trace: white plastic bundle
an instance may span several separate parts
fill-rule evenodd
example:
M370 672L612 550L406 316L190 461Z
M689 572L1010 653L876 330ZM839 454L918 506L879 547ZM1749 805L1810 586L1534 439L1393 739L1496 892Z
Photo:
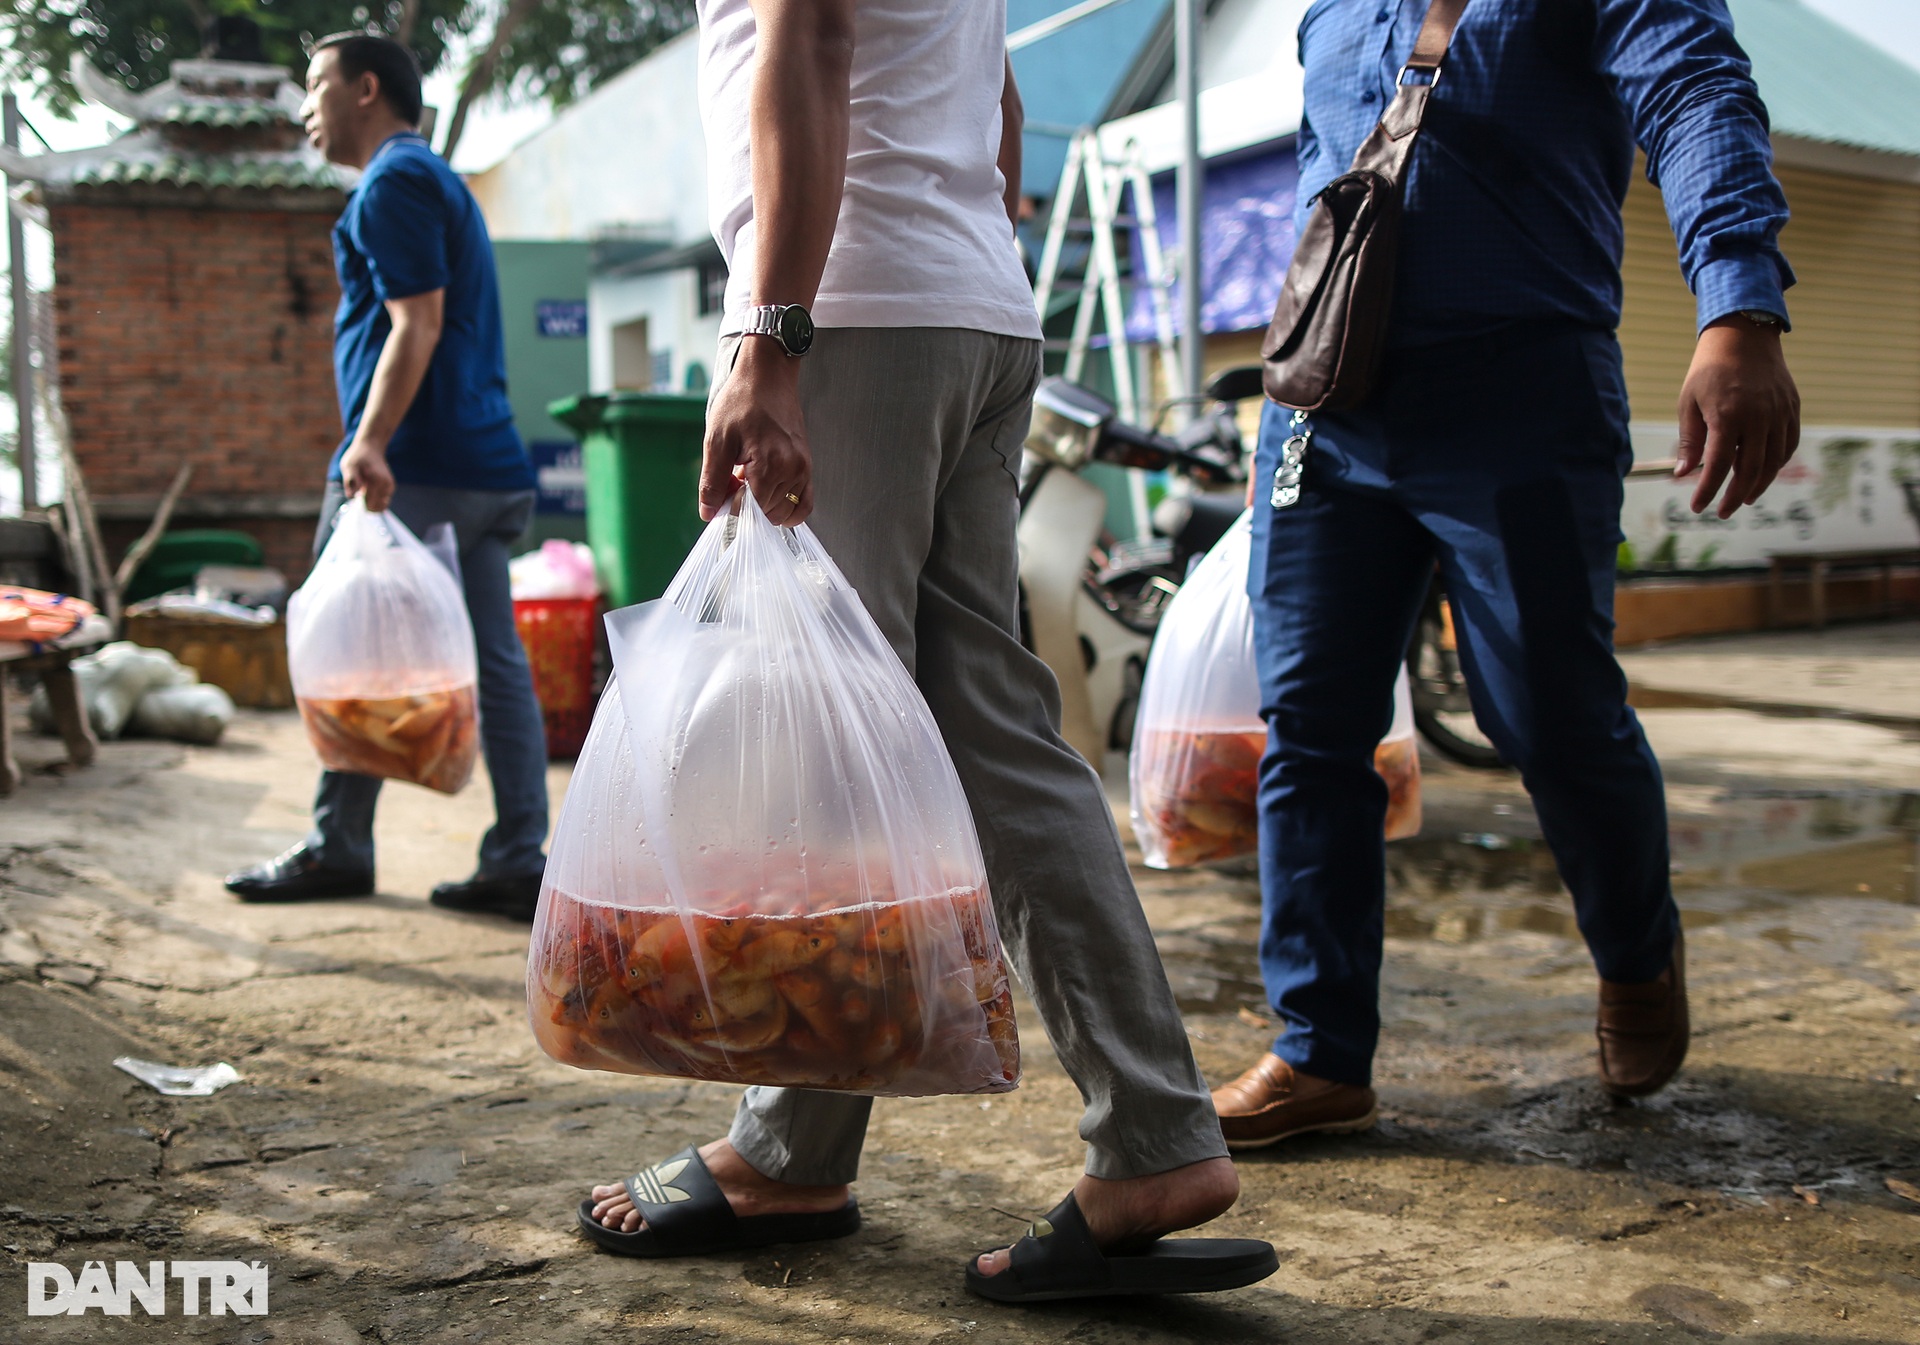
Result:
M199 683L196 671L180 664L169 652L120 640L72 661L71 668L78 685L81 703L96 734L103 739L117 739L124 732L206 745L216 744L235 714L231 699L220 687ZM36 688L30 703L30 719L36 729L49 734L58 731L44 685Z
M339 509L333 532L305 583L289 599L287 618L289 668L295 697L314 747L328 769L409 781L448 793L458 792L471 776L478 745L477 662L472 630L461 589L447 566L391 512L369 513L357 497Z
M1195 568L1165 612L1149 656L1129 763L1130 807L1134 830L1148 866L1169 869L1238 858L1258 851L1257 773L1268 735L1262 717L1247 577L1251 551L1251 514L1245 512ZM1394 723L1375 754L1375 765L1389 784L1386 839L1416 835L1420 825L1419 767L1408 677L1404 666L1394 687Z
M560 816L534 927L528 973L530 1020L543 1049L564 1063L622 1072L899 1095L1008 1091L1020 1074L1011 998L977 837L959 780L920 692L809 528L774 527L743 490L737 512L710 524L663 598L607 617L616 675L602 698Z
M204 745L216 744L235 714L231 697L221 687L207 683L190 682L151 689L138 701L127 727L133 733Z

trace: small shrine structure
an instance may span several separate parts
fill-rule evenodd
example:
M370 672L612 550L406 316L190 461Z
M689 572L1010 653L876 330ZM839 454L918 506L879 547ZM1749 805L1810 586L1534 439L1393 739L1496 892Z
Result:
M256 536L269 563L296 582L306 573L326 464L341 432L332 376L332 318L338 295L329 234L353 178L307 145L298 114L303 92L279 66L219 57L173 62L169 80L137 94L76 58L74 76L82 97L133 122L132 128L102 146L32 156L0 149L0 167L13 182L16 203L51 230L54 255L54 347L42 359L57 381L80 466L99 513L111 564L144 527L183 460L195 467L172 527L230 527Z

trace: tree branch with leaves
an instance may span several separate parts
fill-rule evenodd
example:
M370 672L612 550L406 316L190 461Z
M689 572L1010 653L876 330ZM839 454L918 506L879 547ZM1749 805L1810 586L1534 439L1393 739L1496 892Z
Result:
M215 17L246 17L259 25L266 60L286 67L296 81L304 81L308 45L320 36L348 29L391 34L410 47L429 75L456 49L472 49L441 149L450 158L476 104L491 93L515 101L544 101L558 108L574 101L688 28L695 20L694 0L484 0L381 0L374 4L342 0L0 0L0 78L29 87L59 115L71 115L81 99L68 74L73 53L80 52L103 74L138 92L168 79L172 61L201 56L206 22Z

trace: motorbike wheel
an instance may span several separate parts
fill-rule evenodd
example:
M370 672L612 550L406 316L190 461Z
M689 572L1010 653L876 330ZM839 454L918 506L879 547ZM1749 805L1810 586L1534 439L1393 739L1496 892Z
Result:
M1437 752L1456 763L1476 769L1504 769L1506 765L1496 748L1477 727L1468 691L1451 634L1451 622L1445 609L1446 597L1436 579L1425 602L1406 658L1416 729Z
M1124 690L1115 710L1108 732L1108 745L1110 750L1124 754L1131 751L1144 675L1144 661L1138 657L1128 658L1124 675Z

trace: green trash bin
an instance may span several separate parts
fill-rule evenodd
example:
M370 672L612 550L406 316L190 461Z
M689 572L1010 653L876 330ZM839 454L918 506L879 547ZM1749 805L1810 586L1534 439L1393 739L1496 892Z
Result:
M707 400L699 396L618 392L576 396L549 404L548 414L577 433L581 440L587 502L587 536L610 609L659 598L703 530L697 503Z

